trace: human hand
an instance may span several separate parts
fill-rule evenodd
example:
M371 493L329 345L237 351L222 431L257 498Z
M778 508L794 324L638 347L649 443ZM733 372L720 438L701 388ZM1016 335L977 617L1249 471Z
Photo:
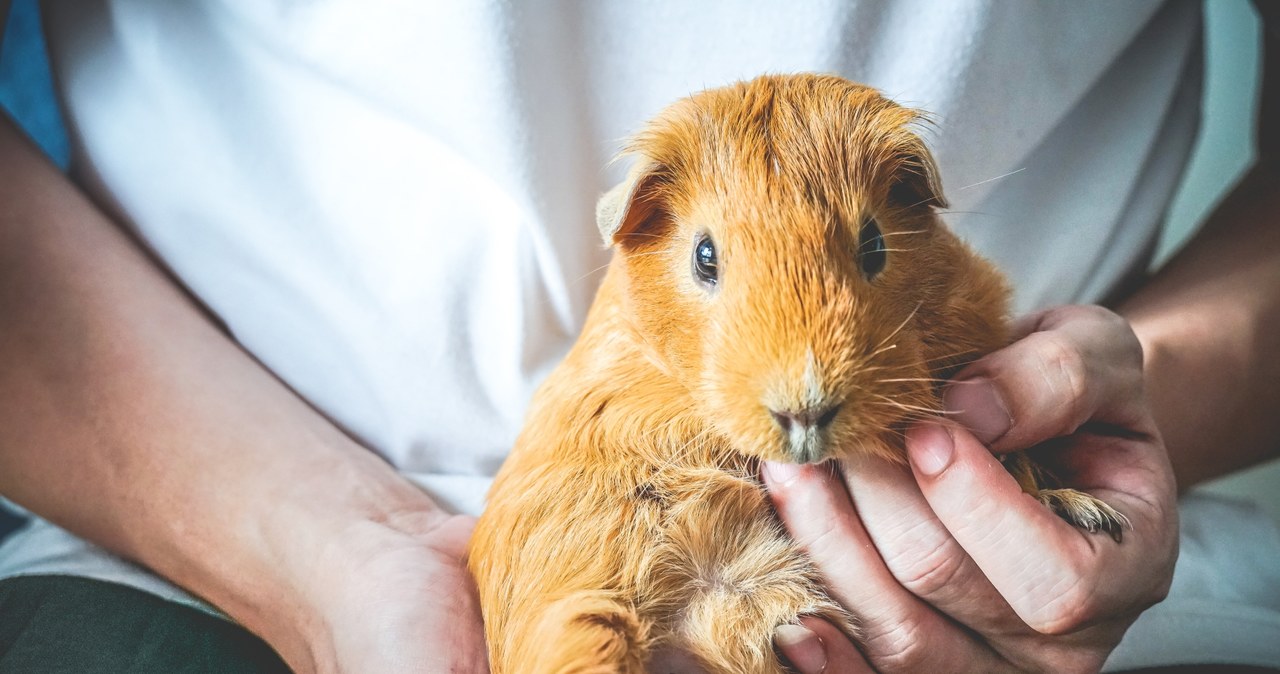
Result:
M392 674L411 673L488 673L488 667L482 621L474 583L462 560L475 521L473 517L414 513L386 522L364 522L319 559L313 583L315 602L306 612L312 616L307 631L314 671L326 674L375 672Z
M1167 594L1177 553L1176 489L1167 455L1144 398L1141 348L1125 320L1100 307L1063 307L1027 318L1014 328L1019 340L963 369L943 397L952 421L926 421L907 431L910 468L874 459L854 459L837 472L826 467L768 464L763 474L779 514L796 540L807 550L825 578L829 592L861 622L860 649L878 671L1097 671L1138 614ZM1028 449L1068 485L1096 495L1127 516L1132 524L1121 543L1071 527L1020 489L984 444L996 453ZM822 641L828 661L854 657L847 642Z

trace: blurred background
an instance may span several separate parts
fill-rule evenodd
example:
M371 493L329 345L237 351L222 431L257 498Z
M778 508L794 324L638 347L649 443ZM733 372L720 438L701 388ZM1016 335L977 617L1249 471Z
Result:
M1169 259L1253 161L1253 133L1259 75L1260 26L1249 0L1205 0L1206 40L1206 83L1201 131L1182 185L1170 208L1166 230L1157 250L1156 266ZM12 0L7 22L3 22L3 39L0 43L0 104L40 145L56 164L65 169L69 161L69 145L58 109L40 28L38 0ZM1251 500L1280 520L1280 459L1264 465L1226 477L1199 488L1216 493ZM22 523L0 503L0 538ZM0 0L0 16L6 3Z

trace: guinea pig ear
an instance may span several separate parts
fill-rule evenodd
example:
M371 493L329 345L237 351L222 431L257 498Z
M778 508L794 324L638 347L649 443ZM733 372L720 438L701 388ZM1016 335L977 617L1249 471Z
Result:
M637 230L645 222L656 214L660 200L657 193L660 182L656 164L645 159L632 167L624 181L604 194L597 203L596 214L598 227L606 246L612 246L628 234Z
M889 200L891 204L903 208L909 208L925 205L932 207L947 208L947 202L943 193L937 167L932 155L922 143L917 142L898 158L898 168L889 189Z

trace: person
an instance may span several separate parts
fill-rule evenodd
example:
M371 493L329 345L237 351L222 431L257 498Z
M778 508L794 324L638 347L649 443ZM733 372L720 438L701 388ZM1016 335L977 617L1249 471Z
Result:
M780 629L775 643L799 671L1089 671L1107 667L1228 661L1280 667L1265 636L1280 623L1278 603L1247 594L1248 578L1214 578L1217 589L1191 588L1201 621L1172 637L1142 633L1142 611L1170 591L1179 537L1175 491L1275 454L1280 376L1274 357L1280 286L1274 68L1268 68L1258 165L1176 260L1150 280L1140 275L1195 133L1200 80L1198 4L1149 2L1105 6L861 2L743 8L708 4L468 5L100 0L47 3L47 33L77 154L67 181L6 123L0 147L0 492L39 517L0 547L2 671L91 671L109 661L141 670L350 672L485 671L481 616L461 558L488 481L513 441L531 391L572 342L608 253L599 249L590 214L612 144L665 104L694 90L767 71L832 70L937 115L933 146L955 208L947 222L1012 276L1023 321L1018 342L971 365L945 399L959 423L925 423L907 433L910 470L868 463L833 474L773 464L762 472L783 520L819 566L830 590L864 625L856 645L814 619ZM1122 545L1072 533L1018 496L990 453L1037 446L1079 485L1095 490L1134 522ZM1205 534L1181 563L1279 546L1259 520L1218 504L1184 506L1183 533ZM1233 639L1204 646L1202 638L1229 623Z

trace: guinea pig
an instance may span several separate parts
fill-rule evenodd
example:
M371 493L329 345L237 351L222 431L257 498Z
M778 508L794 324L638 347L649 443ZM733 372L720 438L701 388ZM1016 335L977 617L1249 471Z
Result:
M920 113L893 103L869 88L830 75L767 76L691 96L670 106L632 139L624 153L635 161L625 181L599 200L599 231L615 253L575 347L534 396L522 434L495 481L470 545L468 563L478 585L494 673L644 672L657 651L681 651L708 672L785 672L771 644L776 626L819 615L857 637L849 614L826 595L815 568L782 528L756 475L760 459L808 464L862 453L903 462L902 432L909 423L940 409L939 386L956 368L1006 344L1008 287L1001 275L945 227L934 210L945 205L933 159L916 132ZM1025 489L1078 525L1118 536L1123 516L1084 493L1039 489L1036 466L1019 454L1007 465Z

